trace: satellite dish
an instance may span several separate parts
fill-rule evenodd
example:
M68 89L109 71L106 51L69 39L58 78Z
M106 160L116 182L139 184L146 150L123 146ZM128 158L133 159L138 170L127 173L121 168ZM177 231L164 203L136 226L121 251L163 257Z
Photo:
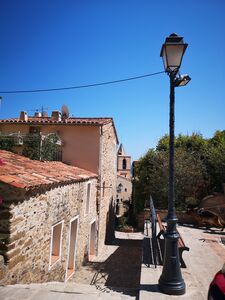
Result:
M61 109L62 115L62 119L66 119L69 118L69 111L67 106L66 105L62 105Z

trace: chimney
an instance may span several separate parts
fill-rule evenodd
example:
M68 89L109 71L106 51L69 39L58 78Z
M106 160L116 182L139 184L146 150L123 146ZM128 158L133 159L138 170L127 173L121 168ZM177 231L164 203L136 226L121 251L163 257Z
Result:
M41 117L41 112L35 112L34 117Z
M28 122L26 121L28 121L28 117L27 112L23 111L21 111L20 114L20 118L18 118L22 121Z
M52 114L51 119L55 121L61 121L61 112L59 111L52 111Z
M48 117L48 115L47 111L42 111L41 116L44 117Z

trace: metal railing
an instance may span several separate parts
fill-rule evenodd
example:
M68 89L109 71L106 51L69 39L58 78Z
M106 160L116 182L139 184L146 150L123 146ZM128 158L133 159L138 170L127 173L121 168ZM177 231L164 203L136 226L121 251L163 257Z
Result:
M156 233L157 227L156 227L157 222L156 213L154 206L152 197L150 195L150 215L151 233L152 249L152 253L153 261L156 269L157 265L157 242Z

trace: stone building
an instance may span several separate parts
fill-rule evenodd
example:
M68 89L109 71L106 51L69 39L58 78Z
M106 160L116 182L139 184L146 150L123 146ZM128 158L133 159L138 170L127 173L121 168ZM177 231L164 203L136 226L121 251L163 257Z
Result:
M113 217L109 217L113 212L116 196L117 172L117 151L118 139L114 123L112 118L76 118L63 115L58 111L53 111L50 117L37 113L32 117L28 116L26 112L21 112L19 118L13 118L0 120L0 136L9 134L14 136L21 137L17 145L17 149L14 149L17 153L22 152L23 144L23 136L27 135L31 138L36 135L41 135L43 138L52 133L57 134L61 141L61 151L60 156L63 163L85 169L98 175L97 200L97 212L99 216L98 221L98 237L99 235L98 250L103 247L105 239L110 239L114 228L113 221ZM109 230L106 232L106 227Z
M126 155L123 145L121 144L118 150L117 155L117 215L121 215L128 209L127 206L128 203L131 203L132 188L131 173L131 156Z
M98 240L100 237L97 233L98 220L97 207L97 174L77 167L66 165L60 162L45 162L35 161L0 149L0 257L0 284L6 284L54 281L67 281L76 272L84 261L90 260L96 253Z

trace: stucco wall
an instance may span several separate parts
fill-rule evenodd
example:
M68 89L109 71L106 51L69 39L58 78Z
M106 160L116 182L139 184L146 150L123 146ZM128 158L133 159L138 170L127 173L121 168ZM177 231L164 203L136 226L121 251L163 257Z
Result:
M35 192L35 195L24 195L23 191L14 190L3 184L0 184L0 194L4 196L4 201L0 208L0 236L5 237L6 245L8 250L6 254L8 259L7 265L0 264L0 283L22 283L52 281L64 281L65 279L68 254L69 232L69 225L72 218L79 216L79 222L76 257L75 274L85 259L87 259L91 226L91 222L96 218L96 189L97 179L90 180L54 188L47 191L41 190ZM52 226L63 220L62 243L62 255L60 260L49 269L50 255L51 234ZM85 213L88 182L91 182L91 197L89 213ZM1 245L2 250L5 245Z
M99 128L98 126L78 125L51 125L45 124L43 125L38 125L43 135L50 133L57 133L63 142L62 153L62 158L63 162L72 165L88 170L97 174L99 170L99 150L100 143ZM35 124L0 124L0 131L5 133L10 132L14 132L29 133L29 126L35 126Z

